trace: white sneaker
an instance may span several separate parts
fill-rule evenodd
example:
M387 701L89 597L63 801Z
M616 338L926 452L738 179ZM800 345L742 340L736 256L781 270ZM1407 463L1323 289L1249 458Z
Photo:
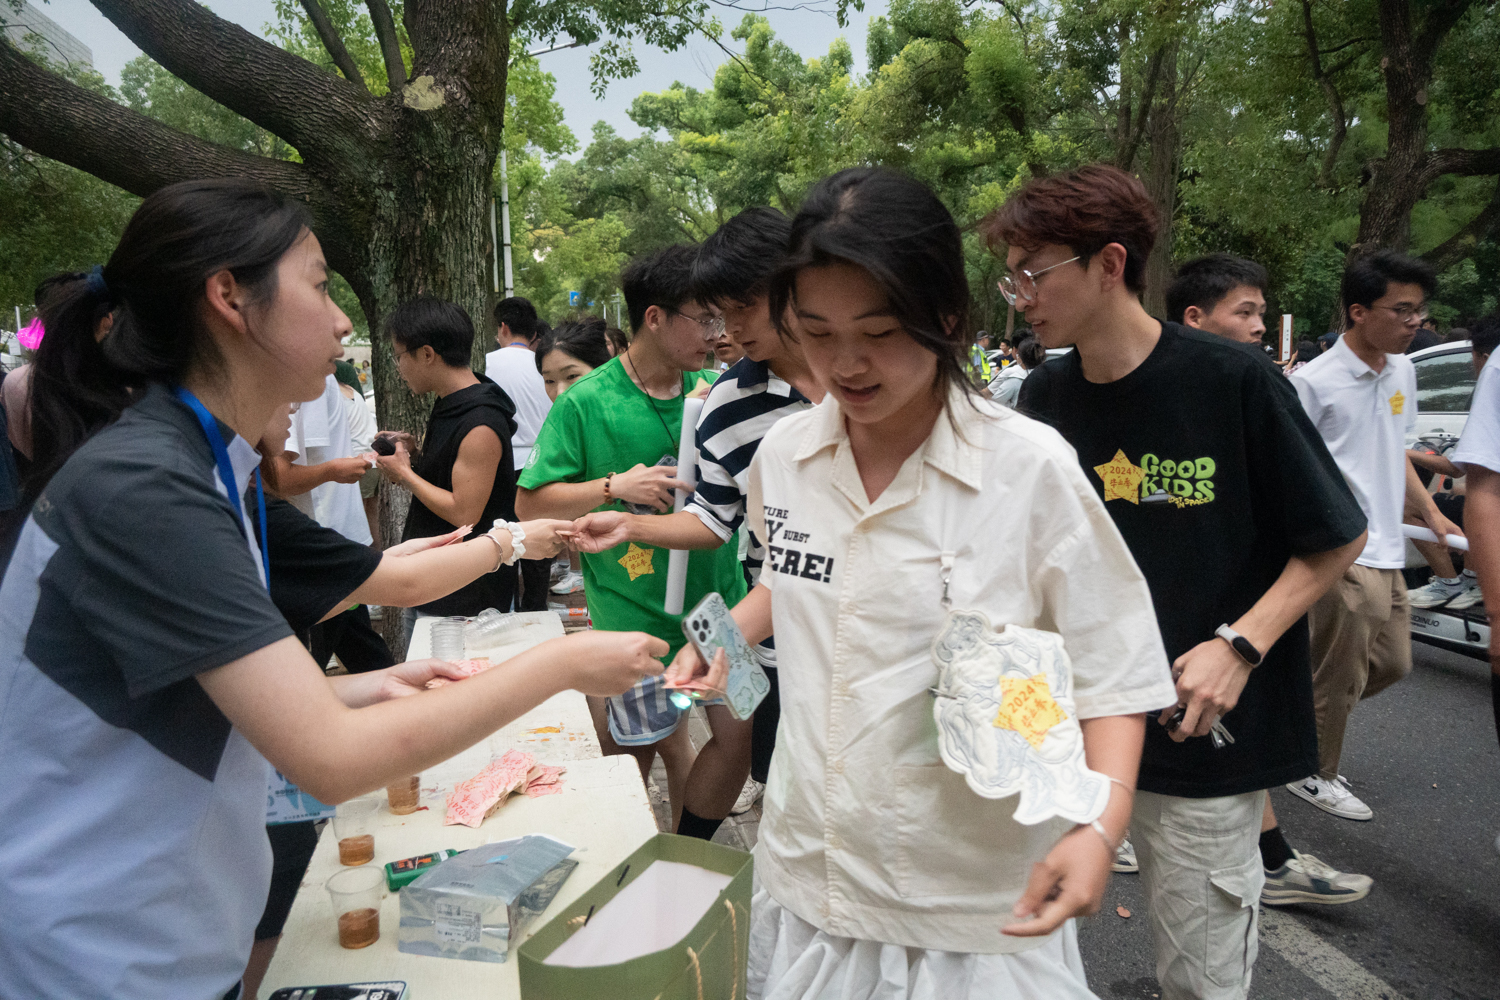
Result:
M1117 850L1115 859L1111 866L1112 871L1118 873L1139 873L1139 865L1135 851L1129 839L1123 839Z
M1260 899L1262 905L1277 906L1299 903L1311 903L1325 905L1337 905L1361 900L1369 894L1374 880L1364 875L1340 872L1311 855L1303 854L1293 849L1293 857L1277 870L1266 872L1264 885Z
M736 802L730 811L730 815L741 815L750 811L763 795L765 790L765 785L752 778L748 778Z
M582 574L578 572L570 571L549 589L552 594L564 595L575 593L584 589L584 580Z
M1479 584L1471 578L1465 577L1463 581L1463 590L1448 603L1447 607L1454 610L1464 610L1483 603L1483 595Z
M1285 786L1288 791L1333 815L1351 820L1366 821L1373 818L1373 811L1349 790L1347 780L1341 775L1333 780L1322 779L1318 774L1298 782L1289 783Z
M1426 585L1408 591L1409 604L1415 608L1458 607L1454 602L1462 597L1467 589L1462 580L1457 578L1450 580L1434 577Z

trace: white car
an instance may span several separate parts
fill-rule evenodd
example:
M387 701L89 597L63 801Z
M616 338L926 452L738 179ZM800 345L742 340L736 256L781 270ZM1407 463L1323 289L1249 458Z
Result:
M1408 436L1407 443L1409 447L1419 438L1438 436L1460 437L1466 422L1477 375L1473 368L1471 344L1467 341L1439 344L1419 351L1409 356L1414 365L1418 390L1416 432Z

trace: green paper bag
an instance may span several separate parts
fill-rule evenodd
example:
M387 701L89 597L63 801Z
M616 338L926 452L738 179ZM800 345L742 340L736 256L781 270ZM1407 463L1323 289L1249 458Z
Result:
M652 838L517 949L521 1000L744 1000L749 938L752 859L747 853L694 838L660 834ZM732 878L690 932L668 948L615 964L584 967L547 965L548 957L583 926L586 921L658 860L687 864Z

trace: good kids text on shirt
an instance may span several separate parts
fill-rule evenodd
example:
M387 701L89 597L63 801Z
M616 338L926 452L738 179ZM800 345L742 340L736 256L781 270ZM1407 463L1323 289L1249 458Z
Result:
M768 539L766 567L775 572L790 576L827 583L831 581L834 558L775 543L779 536L783 542L789 541L805 544L811 537L809 533L785 529L788 513L783 509L765 506L764 511Z
M1212 457L1190 458L1180 460L1162 459L1153 454L1143 454L1139 465L1133 463L1120 448L1111 460L1094 468L1104 487L1104 502L1122 498L1132 504L1152 504L1163 503L1178 507L1192 506L1212 502L1215 498L1213 477L1216 471L1216 463Z

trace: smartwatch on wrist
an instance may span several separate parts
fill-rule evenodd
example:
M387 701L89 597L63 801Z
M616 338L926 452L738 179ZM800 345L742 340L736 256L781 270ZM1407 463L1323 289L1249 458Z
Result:
M1235 631L1227 624L1221 624L1214 634L1227 642L1240 658L1252 667L1258 666L1263 658L1261 652L1247 639Z

